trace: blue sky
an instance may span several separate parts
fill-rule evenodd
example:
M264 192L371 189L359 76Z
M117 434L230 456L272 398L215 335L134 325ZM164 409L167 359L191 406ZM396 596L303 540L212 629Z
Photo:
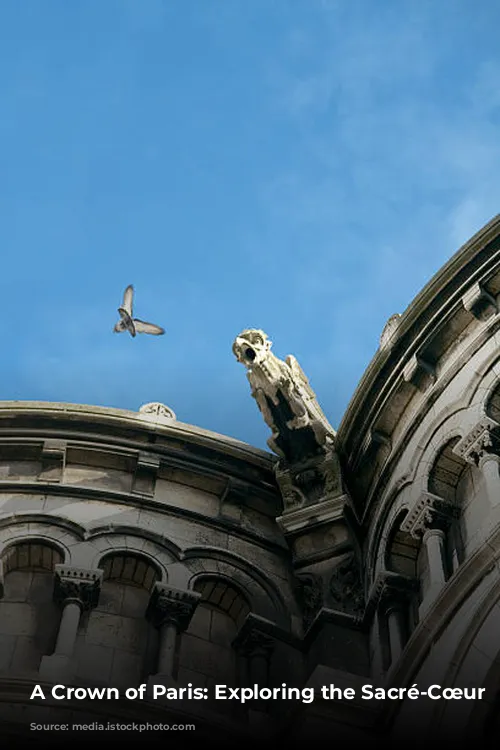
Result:
M389 315L403 311L423 285L468 238L500 210L500 56L498 45L500 5L460 0L185 0L4 0L0 5L0 207L2 372L0 398L88 403L137 410L144 402L160 400L174 409L179 419L264 447L268 432L250 395L243 367L234 360L230 346L243 327L258 327L270 334L276 355L296 354L333 425L337 426L366 366L375 354L382 329ZM112 334L123 289L130 282L136 287L136 315L166 327L163 338Z

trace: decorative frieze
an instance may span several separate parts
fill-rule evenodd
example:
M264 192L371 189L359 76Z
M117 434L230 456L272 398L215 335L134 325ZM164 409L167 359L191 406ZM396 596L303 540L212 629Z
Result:
M182 632L188 627L192 616L201 596L198 592L177 589L162 583L155 583L147 610L146 615L156 627L161 627L168 624L175 626L177 632Z
M48 439L43 443L41 454L41 458L42 468L38 477L38 481L43 482L58 483L62 482L66 460L66 454L67 442L54 439Z
M477 319L482 321L486 320L498 312L498 306L496 298L491 294L487 290L480 282L476 282L462 297L462 303L465 309L473 314Z

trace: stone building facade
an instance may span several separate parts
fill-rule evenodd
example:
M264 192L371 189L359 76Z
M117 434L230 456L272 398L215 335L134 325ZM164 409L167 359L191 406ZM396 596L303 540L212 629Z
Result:
M251 393L270 430L269 453L177 421L174 413L163 404L147 404L136 412L56 403L0 402L0 720L4 736L40 739L30 724L131 722L194 723L198 740L216 739L220 746L273 737L303 743L314 737L366 741L441 738L492 743L499 737L500 653L500 218L496 218L461 248L401 315L394 315L385 326L376 355L364 375L337 430L329 424L297 359L278 360L264 331L249 329L236 337L232 352L247 371ZM315 701L301 699L230 701L213 699L215 684L234 688L249 687L314 689ZM120 689L120 699L101 701L51 698L52 685ZM417 687L433 696L365 699L362 687L369 685L382 689ZM204 700L154 699L154 686L204 688ZM434 698L450 688L485 690L481 700ZM146 685L142 699L126 700L124 690ZM322 685L344 691L335 701L321 696ZM34 685L40 685L47 697L32 699Z

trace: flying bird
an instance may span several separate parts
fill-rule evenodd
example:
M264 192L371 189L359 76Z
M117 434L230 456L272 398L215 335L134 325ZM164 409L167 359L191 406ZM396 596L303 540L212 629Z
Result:
M134 290L132 284L125 289L122 305L117 309L120 315L120 319L114 327L114 332L119 333L127 331L134 337L139 333L144 333L154 335L162 335L166 332L162 327L156 325L133 317L133 300Z

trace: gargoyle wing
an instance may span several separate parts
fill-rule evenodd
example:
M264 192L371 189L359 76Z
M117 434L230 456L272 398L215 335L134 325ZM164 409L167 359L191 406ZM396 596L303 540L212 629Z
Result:
M310 400L308 404L308 409L312 409L313 411L323 424L328 426L328 430L333 435L335 435L335 431L328 421L318 402L317 397L310 384L308 379L297 360L293 355L288 355L285 360L291 371L293 380L297 387L307 394Z
M288 355L285 360L291 371L294 382L302 389L306 391L307 395L312 399L316 400L316 395L311 387L307 377L296 358L292 355Z

